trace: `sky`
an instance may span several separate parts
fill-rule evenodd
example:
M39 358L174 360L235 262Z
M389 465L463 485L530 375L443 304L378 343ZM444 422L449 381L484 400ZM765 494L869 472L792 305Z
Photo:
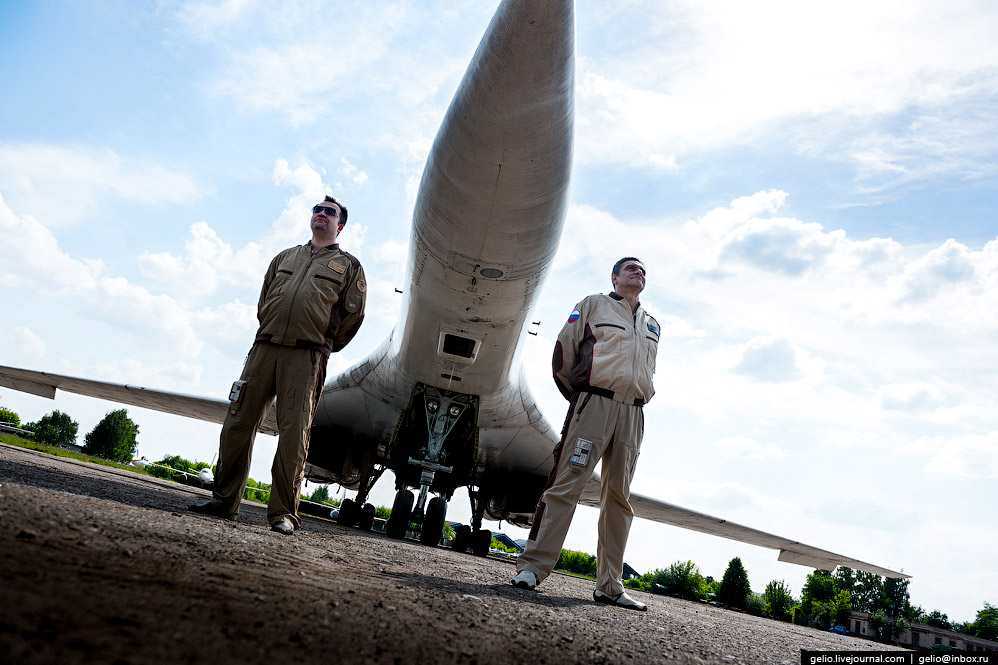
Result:
M577 1L576 136L572 190L562 243L531 319L542 321L524 349L529 385L550 422L559 424L567 407L548 371L554 339L574 304L590 293L610 291L609 269L620 256L639 255L649 271L642 303L663 325L663 341L633 491L910 574L911 603L969 622L986 602L998 605L998 347L998 6L987 2L620 1L610 13L600 1ZM497 3L460 1L332 2L52 1L0 5L0 364L225 399L251 343L261 276L274 253L308 239L309 208L329 192L350 208L340 245L361 259L369 281L368 317L354 342L329 362L330 377L363 358L387 337L398 316L415 191L435 132ZM783 579L798 596L810 569L778 562L771 551L636 519L625 560L641 573L689 559L718 580L732 557L741 557L754 591ZM152 460L170 454L211 462L217 450L218 425L128 407L140 428L138 453ZM81 437L117 404L61 393L52 401L0 388L0 404L30 422L57 408L79 421ZM565 547L596 553L596 510L580 507ZM269 482L275 439L259 436L250 476ZM447 519L468 521L467 494L456 494ZM374 502L391 506L393 482L386 476L375 490ZM502 529L516 539L527 533L504 523Z

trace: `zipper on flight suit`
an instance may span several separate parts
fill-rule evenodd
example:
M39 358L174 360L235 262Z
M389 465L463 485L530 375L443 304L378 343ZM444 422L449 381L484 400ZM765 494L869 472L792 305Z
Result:
M319 252L317 250L316 254L311 256L299 276L295 276L295 290L293 300L288 312L286 324L284 329L286 335L286 331L290 330L293 317L298 308L301 295L300 287L304 281L304 278L310 274L312 264Z

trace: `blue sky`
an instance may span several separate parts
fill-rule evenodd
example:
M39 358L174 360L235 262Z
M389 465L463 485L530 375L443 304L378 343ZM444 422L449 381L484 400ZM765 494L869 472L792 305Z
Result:
M635 491L913 574L912 602L965 621L998 596L996 501L998 473L998 219L998 119L998 10L984 2L923 3L623 2L610 14L600 3L581 0L577 6L576 164L565 236L533 319L543 322L524 350L530 384L550 422L560 422L565 407L547 372L552 342L572 305L590 292L609 290L608 268L617 257L636 253L650 270L643 303L662 323L665 336ZM495 2L284 3L228 2L0 3L0 312L0 363L224 398L252 339L256 298L265 265L277 250L307 240L308 207L332 192L351 210L342 245L362 259L370 281L369 315L359 337L330 363L331 375L362 358L387 336L398 313L413 199L429 146L453 92L496 6ZM731 557L742 556L755 591L781 578L798 594L808 570L776 562L773 552L637 521L626 559L641 571L692 558L705 574L720 577ZM129 408L140 427L140 453L152 459L170 453L210 461L217 447L217 426ZM56 408L69 412L87 433L113 405L67 394L51 401L2 390L0 404L32 420ZM595 552L595 510L580 509L566 546ZM274 440L259 437L252 476L267 481ZM467 519L466 497L456 496L449 518ZM375 498L390 504L391 482L383 481Z

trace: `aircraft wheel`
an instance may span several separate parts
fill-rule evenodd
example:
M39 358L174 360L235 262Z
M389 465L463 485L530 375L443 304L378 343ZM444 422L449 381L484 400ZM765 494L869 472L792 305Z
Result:
M414 497L411 491L404 489L397 491L395 498L391 514L386 525L386 534L391 537L397 539L404 539L407 531L414 501Z
M452 548L457 551L463 553L467 551L471 540L471 527L467 525L459 525L455 531L455 537L452 543Z
M350 499L344 499L341 503L337 520L338 523L345 526L352 526L356 524L359 516L359 507L356 502Z
M357 527L363 531L371 531L374 523L376 510L372 503L365 503L360 511Z
M433 497L428 504L420 535L420 541L423 545L436 546L441 539L447 508L447 502L441 497Z
M485 557L489 554L492 537L491 531L486 529L477 529L471 535L473 555Z

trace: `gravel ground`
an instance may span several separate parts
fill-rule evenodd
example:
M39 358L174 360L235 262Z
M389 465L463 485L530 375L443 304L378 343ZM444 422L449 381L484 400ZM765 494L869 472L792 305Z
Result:
M535 593L509 587L512 564L349 529L330 521L304 516L303 528L291 538L269 531L263 505L244 502L239 524L192 514L185 507L208 498L209 492L124 471L0 445L0 664L145 663L489 663L800 663L800 650L884 650L882 645L669 598L634 592L650 609L643 614L593 603L591 582L555 573Z

